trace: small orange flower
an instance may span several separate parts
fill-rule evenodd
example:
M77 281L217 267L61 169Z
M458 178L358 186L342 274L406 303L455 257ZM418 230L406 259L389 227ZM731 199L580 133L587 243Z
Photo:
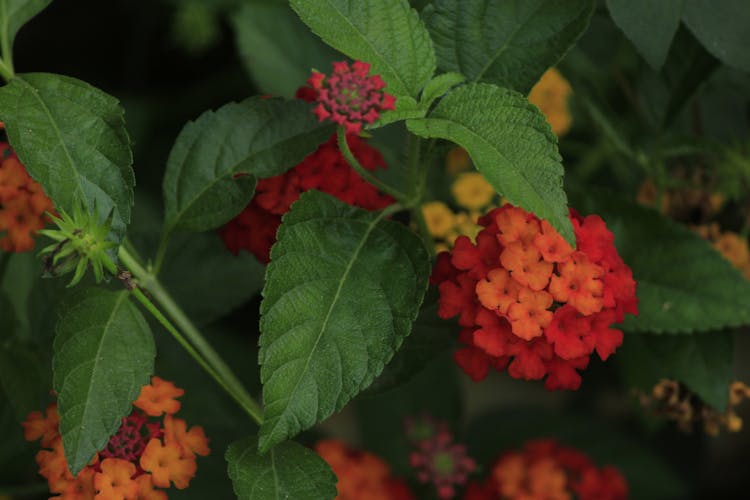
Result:
M511 305L508 310L508 317L510 320L512 331L515 335L527 341L539 336L543 333L542 329L548 326L553 317L553 312L547 309L553 304L552 296L548 293L544 291L535 291L523 288L519 291L518 302Z
M26 421L22 422L24 430L24 438L28 441L35 441L41 438L41 446L46 448L51 446L54 441L59 435L58 431L59 425L59 417L56 404L52 404L47 407L45 417L38 411L34 411L29 414Z
M187 430L187 424L184 420L167 415L164 420L164 442L168 445L174 443L180 446L184 455L192 457L195 455L206 456L210 453L207 438L202 427L198 426L194 426Z
M533 290L542 290L547 286L554 267L553 263L544 261L540 252L533 246L526 246L519 242L514 242L507 245L500 255L500 261L504 268L508 269L515 280L523 286L527 286Z
M520 242L526 245L533 243L535 236L539 233L540 229L539 222L531 214L520 208L507 206L504 210L498 212L495 221L500 232L497 237L500 242L504 245L508 245L515 242Z
M178 489L185 489L196 472L196 463L194 459L183 456L180 446L175 443L165 445L158 439L152 439L146 447L140 460L141 467L147 472L151 472L153 485L164 488L169 487L171 480Z
M560 275L552 276L549 289L556 301L569 303L585 316L601 311L603 306L603 301L602 297L603 285L601 278L603 271L601 267L592 263L586 255L581 252L575 252L570 260L558 266Z
M136 500L167 500L167 495L163 491L155 489L150 475L144 474L135 478L135 481L138 486L138 491L135 497Z
M101 471L95 474L94 479L94 484L95 488L98 493L94 498L97 500L124 500L134 498L138 492L138 485L132 477L136 474L136 469L135 465L128 461L114 458L107 458L102 461L100 465Z
M564 262L569 258L573 251L573 249L555 229L546 220L542 220L541 225L542 233L535 236L534 241L534 245L541 253L545 261L550 262Z
M75 479L71 479L67 484L65 489L61 493L60 497L54 497L54 500L90 500L94 498L96 493L94 482L95 471L91 468L84 468Z
M498 311L503 314L507 313L509 306L517 301L518 293L521 287L515 280L511 279L508 271L502 268L496 268L488 273L486 279L481 280L477 283L476 288L477 296L482 305L488 309Z
M174 398L180 397L184 394L184 390L175 386L172 382L166 381L156 376L153 376L150 385L143 386L140 395L133 405L144 411L147 415L156 417L160 416L164 413L171 415L179 411L182 404Z

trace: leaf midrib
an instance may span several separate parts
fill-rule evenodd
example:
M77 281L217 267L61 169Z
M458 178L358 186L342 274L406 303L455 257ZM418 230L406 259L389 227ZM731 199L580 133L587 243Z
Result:
M92 381L99 365L101 350L104 344L104 340L115 316L119 309L122 301L127 299L127 292L121 292L120 296L115 302L109 316L104 324L99 344L97 348L94 364L91 371L92 375L89 379L89 384L84 401L73 407L83 404L84 406L84 412L81 418L81 422L88 420L89 409L90 407L86 402L90 401L91 392L94 385ZM81 439L80 434L74 447L77 458L79 451L79 443ZM62 384L64 385L70 373L64 377ZM80 425L75 426L80 428Z
M278 423L289 407L288 401L292 399L299 388L300 384L306 375L311 361L319 343L322 338L333 310L339 299L343 286L347 279L366 241L379 222L387 215L387 211L381 211L368 225L366 230L341 276L338 286L319 331L315 342L308 354L305 365L286 401L284 408L280 416L276 418L276 423L271 432L277 427Z
M365 37L363 32L354 25L349 18L344 15L330 0L326 0L326 3L344 19L349 26L354 30L372 51L375 54L379 57L385 66L389 68L392 74L399 82L406 91L407 93L411 95L411 88L403 79L395 67L390 64L387 57L379 52L373 45L368 38ZM378 0L378 2L382 2L384 0Z

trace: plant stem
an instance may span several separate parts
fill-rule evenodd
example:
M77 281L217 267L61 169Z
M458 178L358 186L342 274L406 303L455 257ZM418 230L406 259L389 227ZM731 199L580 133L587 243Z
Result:
M337 132L338 145L342 154L349 164L363 179L376 187L383 192L391 196L400 202L408 202L408 196L394 188L386 184L364 168L355 157L349 147L346 138L346 130L342 127L338 127Z
M154 263L151 270L154 276L158 276L160 270L164 260L168 246L170 234L170 230L165 227L162 231L157 251L157 255Z
M227 391L259 425L263 422L262 410L260 406L247 392L241 383L221 357L210 345L152 273L146 270L127 250L125 246L121 246L118 255L121 262L151 295L182 332L184 336L174 327L169 328L157 315L161 315L160 311L151 304L151 309L144 303L143 299L151 303L145 295L141 298L134 292L134 296L163 324L188 351Z
M6 64L5 60L0 59L0 74L7 83L14 77L14 71L11 64Z
M424 244L431 256L435 254L435 248L433 239L425 220L421 206L423 200L426 181L427 169L427 163L421 161L421 142L420 138L413 134L409 134L408 139L408 148L407 167L409 172L412 188L410 206L412 218L416 223Z

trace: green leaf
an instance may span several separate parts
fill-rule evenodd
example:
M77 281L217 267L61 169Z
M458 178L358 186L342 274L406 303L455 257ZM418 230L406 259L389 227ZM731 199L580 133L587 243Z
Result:
M433 39L440 69L464 74L471 81L484 81L527 93L549 67L555 65L576 42L587 28L596 2L589 0L435 0L426 14L428 26Z
M425 119L406 121L410 131L422 137L446 139L456 143L467 150L477 168L494 188L511 203L522 207L549 221L568 242L574 243L573 229L568 216L567 201L562 182L564 172L557 146L557 140L541 112L521 95L513 91L486 84L469 84L456 89L445 97Z
M372 124L366 127L370 130L376 129L395 122L416 118L423 118L426 114L427 110L418 104L416 100L408 96L404 96L397 100L394 110L386 111Z
M351 58L372 64L371 74L379 74L387 84L387 91L397 97L406 96L416 97L435 71L435 55L429 34L417 12L411 8L407 0L379 0L375 2L364 0L290 0L290 4L304 22L329 45Z
M744 71L750 71L750 53L748 49L750 45L750 10L746 0L725 0L718 2L711 0L685 0L683 20L688 27L701 42L708 51L728 65Z
M92 288L79 293L67 303L59 320L54 345L53 372L53 386L58 395L61 433L67 461L72 474L76 475L107 442L120 425L123 417L130 413L132 401L136 399L143 385L147 384L153 371L155 348L150 328L134 304L129 302L127 291L113 292Z
M132 168L132 155L122 110L117 99L82 81L65 76L41 73L31 73L17 76L0 89L0 120L4 121L10 143L33 178L42 184L48 196L54 201L57 208L73 213L75 199L82 200L90 212L98 214L102 222L113 212L112 238L117 242L124 234L125 226L129 223L133 198L134 175Z
M261 92L290 98L294 97L296 91L309 77L313 68L323 71L328 71L332 61L342 58L335 51L320 41L299 19L286 2L268 3L253 2L244 4L230 16L242 62Z
M298 163L331 135L333 127L320 124L307 103L296 100L290 101L253 97L238 103L230 103L217 110L204 112L196 121L188 123L177 138L169 157L163 185L166 213L165 225L170 230L204 231L218 227L235 216L245 208L254 193L255 177L267 177L280 174ZM235 178L238 173L251 175Z
M228 473L233 483L238 500L256 500L279 499L319 500L334 499L337 495L337 478L326 462L313 451L295 442L285 442L273 448L265 455L258 454L258 437L252 436L233 443L228 449L225 457L228 463Z
M425 293L430 267L428 255L417 235L398 223L384 220L387 212L371 213L349 206L330 196L316 191L304 193L284 217L267 271L261 313L260 361L265 413L260 432L260 450L264 451L331 415L372 382L409 334Z
M648 0L606 0L612 18L652 68L659 70L665 62L670 46L679 26L685 0L660 0L655 2Z
M724 411L728 402L730 384L734 378L733 371L733 337L731 333L723 332L712 332L683 337L628 333L622 346L618 351L616 358L623 368L625 377L629 384L649 393L654 385L664 378L679 380L708 404L720 411Z
M50 4L52 0L0 0L0 44L3 50L3 56L12 54L13 42L17 33L20 28Z
M466 79L464 76L458 73L442 73L431 80L426 85L422 93L420 104L427 111L434 101L445 94L453 87L463 83Z
M721 329L750 324L750 283L705 240L689 229L670 220L653 210L622 199L612 192L596 191L587 188L585 196L575 196L575 207L582 213L595 213L601 216L615 235L619 254L632 269L638 285L639 316L627 316L622 328L627 331L682 334Z

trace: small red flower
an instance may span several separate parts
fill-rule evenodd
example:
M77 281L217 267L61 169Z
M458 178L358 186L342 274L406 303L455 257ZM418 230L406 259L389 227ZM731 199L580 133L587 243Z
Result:
M395 97L384 92L385 83L378 75L368 76L370 64L356 60L351 66L346 62L334 62L332 72L330 76L314 71L307 83L315 92L315 100L318 104L314 111L320 121L330 120L337 124L345 127L347 133L356 134L361 132L363 123L372 124L379 116L381 111L395 109Z
M459 325L463 327L459 339L465 346L456 352L454 359L474 381L483 379L492 365L498 370L507 369L511 377L532 380L546 378L547 389L577 389L582 381L577 370L585 369L594 350L605 361L623 341L622 332L610 326L623 321L625 313L637 314L636 285L631 271L617 254L613 236L599 216L581 217L571 209L571 217L578 245L575 251L548 223L517 207L506 205L478 218L482 229L473 244L466 236L458 238L452 252L440 253L431 282L440 292L438 315L445 319L459 315Z

